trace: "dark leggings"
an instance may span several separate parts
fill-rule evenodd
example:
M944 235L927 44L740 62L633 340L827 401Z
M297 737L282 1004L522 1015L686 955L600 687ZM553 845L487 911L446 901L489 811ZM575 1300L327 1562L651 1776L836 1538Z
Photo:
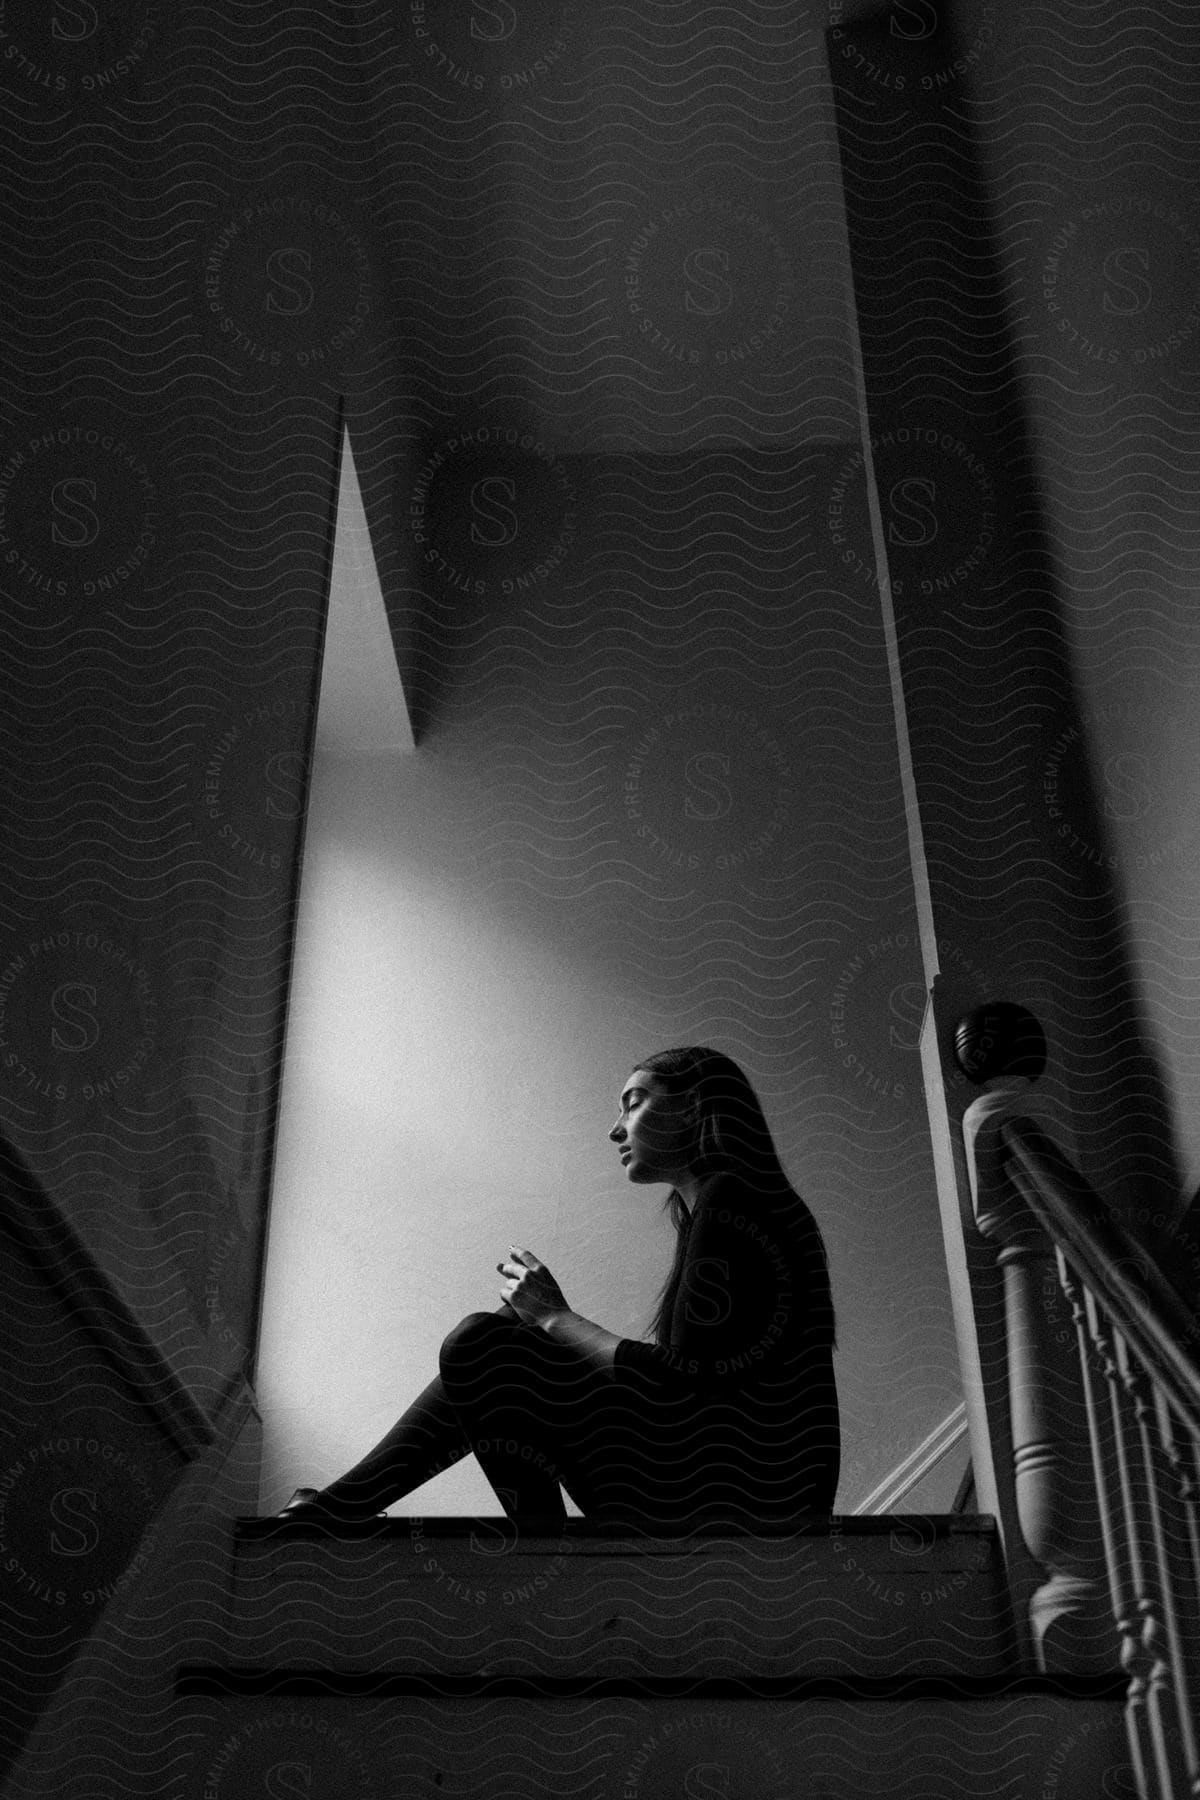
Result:
M509 1517L561 1522L567 1516L559 1484L564 1483L582 1512L594 1511L598 1498L563 1455L560 1440L586 1441L589 1411L603 1410L602 1382L608 1381L538 1329L522 1322L506 1303L494 1313L469 1313L444 1339L439 1356L440 1371L365 1458L321 1491L324 1497L350 1516L369 1517L473 1452Z
M353 1516L370 1516L473 1452L509 1518L553 1524L565 1521L562 1487L589 1520L630 1517L682 1526L749 1510L745 1491L703 1492L709 1468L688 1478L686 1466L701 1434L695 1412L674 1421L636 1402L636 1394L616 1390L609 1372L595 1369L503 1305L495 1313L470 1313L444 1338L439 1357L440 1372L365 1458L322 1491L326 1498ZM830 1509L837 1468L822 1471L811 1490L793 1488L786 1512Z

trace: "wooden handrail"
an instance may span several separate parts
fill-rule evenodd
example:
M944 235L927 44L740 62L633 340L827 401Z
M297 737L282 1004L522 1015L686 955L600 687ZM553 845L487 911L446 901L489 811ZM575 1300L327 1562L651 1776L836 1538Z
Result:
M993 1248L1004 1291L1008 1426L1021 1546L1049 1575L1029 1598L1028 1612L1040 1665L1075 1668L1116 1657L1128 1684L1125 1713L1131 1763L1143 1800L1177 1800L1200 1795L1200 1516L1196 1476L1200 1475L1200 1319L1153 1252L1119 1221L1052 1137L1021 1109L1023 1097L1045 1067L1047 1044L1038 1019L1021 1005L996 1000L958 1021L954 1038L959 1067L988 1090L964 1112L963 1133L975 1224ZM1069 1323L1056 1305L1065 1300Z
M1096 1296L1195 1437L1200 1441L1200 1360L1193 1345L1200 1325L1150 1251L1105 1211L1099 1197L1059 1147L1032 1120L1022 1117L1007 1119L998 1129L1008 1157L1008 1171L1034 1217Z

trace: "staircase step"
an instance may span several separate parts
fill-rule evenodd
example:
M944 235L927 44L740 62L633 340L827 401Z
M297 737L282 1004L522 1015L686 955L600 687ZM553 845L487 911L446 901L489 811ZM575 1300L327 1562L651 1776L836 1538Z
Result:
M889 1698L813 1692L789 1699L701 1694L670 1696L383 1693L373 1697L286 1691L262 1695L200 1692L190 1670L181 1682L174 1710L191 1743L202 1745L204 1790L222 1797L273 1792L320 1794L323 1800L384 1800L392 1794L423 1794L454 1800L722 1800L860 1800L867 1794L902 1800L1135 1800L1119 1700L1024 1690L966 1698L901 1693Z
M846 1676L734 1678L523 1676L481 1674L457 1675L379 1670L331 1670L312 1667L259 1668L254 1666L198 1663L181 1665L176 1678L176 1694L331 1697L415 1696L450 1699L624 1697L659 1699L795 1700L821 1698L857 1700L949 1699L979 1701L1019 1695L1044 1696L1074 1700L1124 1700L1130 1679L1119 1671L1106 1676L1041 1675L1010 1671L987 1677L912 1673L886 1677Z
M879 1679L913 1674L988 1677L1011 1671L1014 1652L1011 1617L994 1522L986 1517L903 1515L887 1518L826 1518L771 1532L712 1531L662 1537L573 1520L555 1534L517 1537L506 1519L397 1519L334 1530L262 1520L238 1522L227 1650L230 1663L268 1668L304 1664L325 1669L523 1677L731 1679L836 1676Z

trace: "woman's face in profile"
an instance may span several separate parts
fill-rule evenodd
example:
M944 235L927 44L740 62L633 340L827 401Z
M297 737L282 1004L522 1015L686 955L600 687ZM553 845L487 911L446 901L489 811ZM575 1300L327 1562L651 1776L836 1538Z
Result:
M690 1168L695 1133L686 1096L669 1094L653 1073L639 1069L628 1078L620 1096L618 1117L609 1134L621 1153L622 1165L630 1181L651 1182L673 1182Z

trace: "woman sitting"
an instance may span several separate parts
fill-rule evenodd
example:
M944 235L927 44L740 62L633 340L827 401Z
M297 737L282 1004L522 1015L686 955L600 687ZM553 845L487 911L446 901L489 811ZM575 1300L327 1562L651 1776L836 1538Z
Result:
M469 1313L442 1342L439 1373L368 1455L322 1490L299 1489L279 1517L329 1521L367 1518L473 1452L509 1518L542 1531L564 1522L563 1488L589 1521L633 1521L657 1530L780 1522L833 1509L840 1461L839 1415L832 1362L835 1326L826 1256L818 1224L786 1178L757 1095L737 1063L711 1048L685 1047L648 1056L635 1067L620 1096L618 1116L609 1133L632 1186L670 1185L666 1202L676 1233L675 1257L658 1301L651 1343L622 1337L572 1311L551 1271L531 1251L514 1248L495 1265L505 1279L498 1311Z

